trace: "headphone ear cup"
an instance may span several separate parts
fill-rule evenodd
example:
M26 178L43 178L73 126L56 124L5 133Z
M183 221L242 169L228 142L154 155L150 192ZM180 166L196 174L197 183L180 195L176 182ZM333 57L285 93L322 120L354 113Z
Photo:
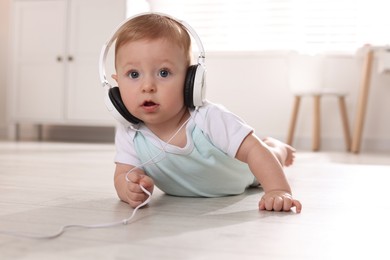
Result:
M134 116L129 112L125 106L121 97L119 87L111 87L108 92L108 96L109 100L113 107L113 109L108 108L111 112L115 113L114 109L126 120L132 124L137 124L141 122L143 122L142 121ZM123 122L117 115L113 114L115 118L116 118Z
M188 68L186 77L185 81L184 92L184 102L186 106L192 109L202 106L204 103L205 89L206 85L205 78L206 70L203 64L196 65L192 65Z
M186 106L192 109L194 109L195 108L193 100L194 87L194 83L196 74L197 68L198 65L190 65L187 71L184 88L184 102Z

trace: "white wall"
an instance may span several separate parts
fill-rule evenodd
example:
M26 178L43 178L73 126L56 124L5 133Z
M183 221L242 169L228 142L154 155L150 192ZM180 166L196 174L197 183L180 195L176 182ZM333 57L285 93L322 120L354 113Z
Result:
M288 53L262 52L264 53L207 53L206 64L208 69L207 80L207 97L212 101L224 104L228 108L239 115L256 129L258 136L272 136L285 141L287 135L293 99L288 83ZM374 64L365 126L363 133L362 151L390 151L390 102L386 102L390 97L390 75L376 74L376 60ZM352 55L328 55L324 63L324 86L345 90L349 94L347 98L347 108L351 129L353 129L359 90L362 76L363 57ZM323 149L344 151L344 139L337 99L330 97L325 97L322 101L322 120L321 133ZM312 100L307 97L302 100L297 126L294 145L302 149L310 149L312 126Z

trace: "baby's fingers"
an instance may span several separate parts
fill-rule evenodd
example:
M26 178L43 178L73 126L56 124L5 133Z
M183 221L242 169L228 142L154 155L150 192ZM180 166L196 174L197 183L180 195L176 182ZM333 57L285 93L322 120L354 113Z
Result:
M132 183L128 185L132 187L130 188L129 186L129 188L126 195L127 197L127 202L134 208L136 207L145 201L149 196L148 194L144 193L138 184L137 184Z
M274 197L269 197L265 198L263 197L260 202L259 208L262 210L265 210L270 211L274 210L274 201L275 201Z
M259 209L261 210L265 210L265 200L262 198L259 203Z
M130 183L139 183L140 180L142 175L135 172L130 172L126 174L126 180Z
M139 182L140 185L142 186L151 193L153 192L154 185L154 181L148 176L144 175L141 178L141 180Z
M300 214L302 207L301 203L297 200L295 200L290 197L282 197L278 196L274 197L270 196L272 197L262 197L259 203L259 209L261 210L274 211L285 211L287 212L291 210L291 208L295 207L296 208L296 212Z
M302 209L302 204L297 200L293 200L292 203L293 206L295 206L297 214L298 213L300 213Z
M283 210L287 212L289 211L294 207L296 208L296 212L299 213L301 212L302 207L301 203L297 200L295 200L291 198L285 198L284 201Z

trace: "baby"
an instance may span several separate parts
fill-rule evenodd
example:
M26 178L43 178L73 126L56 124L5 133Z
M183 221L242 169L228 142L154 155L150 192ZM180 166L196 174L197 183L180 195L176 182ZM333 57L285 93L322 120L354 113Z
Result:
M137 207L147 199L148 195L143 192L141 186L152 193L155 185L165 193L176 196L215 197L242 194L247 187L261 185L265 193L259 201L259 210L290 211L294 206L297 212L301 211L301 203L293 198L290 187L283 171L283 167L293 164L295 149L273 138L260 139L254 134L254 130L236 115L219 105L204 101L199 107L187 101L185 88L188 80L188 72L191 68L191 39L186 25L168 16L150 13L134 17L123 24L116 33L115 58L115 74L111 76L118 84L120 99L126 111L137 123L130 126L123 124L117 128L115 143L117 152L115 158L116 166L114 180L116 190L120 199L128 203L133 207Z

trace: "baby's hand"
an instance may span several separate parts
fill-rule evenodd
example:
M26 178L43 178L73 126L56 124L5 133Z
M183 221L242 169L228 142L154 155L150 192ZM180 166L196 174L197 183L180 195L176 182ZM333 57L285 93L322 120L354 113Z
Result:
M297 200L293 199L292 195L285 191L281 191L277 190L275 191L270 191L264 194L259 203L259 208L260 210L277 211L290 211L292 207L296 207L296 212L300 214L302 207L301 203Z
M151 193L152 193L154 188L154 184L153 180L149 177L143 174L139 174L134 172L135 173L132 173L128 174L128 180L126 193L127 201L131 207L135 208L136 207L144 202L148 197L148 195L143 191L142 190L140 186L141 185L147 190Z

